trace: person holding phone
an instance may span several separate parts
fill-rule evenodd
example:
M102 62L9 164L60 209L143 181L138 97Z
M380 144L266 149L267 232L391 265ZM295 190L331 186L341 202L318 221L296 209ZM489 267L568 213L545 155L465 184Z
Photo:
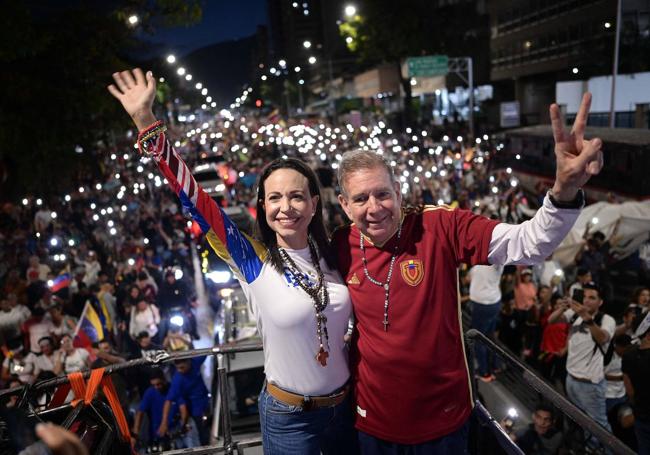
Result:
M567 360L567 367L566 392L570 400L605 428L611 431L606 412L606 384L604 364L605 353L616 329L615 320L610 316L599 311L603 301L598 287L594 282L583 284L582 289L575 289L571 298L565 298L563 302L549 317L549 323L566 322L570 324ZM591 436L589 443L597 444L597 440Z

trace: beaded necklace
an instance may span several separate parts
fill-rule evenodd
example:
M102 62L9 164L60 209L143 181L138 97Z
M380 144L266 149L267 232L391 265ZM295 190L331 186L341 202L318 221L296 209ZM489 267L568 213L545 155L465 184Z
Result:
M323 367L326 366L329 355L323 344L323 334L325 338L325 344L329 350L328 337L328 333L326 324L327 318L323 312L329 303L329 295L322 270L321 270L316 249L310 237L308 243L312 263L317 273L317 283L313 286L304 278L304 274L290 256L283 248L279 248L279 252L284 264L296 280L300 288L304 290L312 299L316 314L317 330L317 334L319 342L319 349L315 358Z
M366 255L364 243L364 235L360 233L360 249L362 253L362 260L364 273L370 282L378 286L383 287L385 295L384 306L384 316L382 324L383 324L385 333L388 329L388 314L389 300L390 282L393 272L395 262L398 254L398 250L402 227L402 223L400 222L398 229L396 241L390 263L387 277L385 282L381 282L375 278L371 277L368 271Z

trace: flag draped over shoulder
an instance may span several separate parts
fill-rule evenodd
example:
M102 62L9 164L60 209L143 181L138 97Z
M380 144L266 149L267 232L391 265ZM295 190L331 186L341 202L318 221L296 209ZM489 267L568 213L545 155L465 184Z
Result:
M75 331L74 344L77 347L87 348L90 349L92 344L102 340L107 332L105 328L105 324L102 319L89 300L86 303L83 311L78 323Z

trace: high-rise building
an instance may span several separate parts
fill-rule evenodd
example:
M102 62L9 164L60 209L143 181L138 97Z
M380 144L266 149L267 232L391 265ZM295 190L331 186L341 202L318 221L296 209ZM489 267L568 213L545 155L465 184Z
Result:
M555 100L555 85L557 81L585 80L590 77L611 74L613 65L617 0L529 0L514 2L506 0L490 0L488 4L491 26L491 79L506 97L519 101L522 124L548 123L548 105ZM623 13L621 51L649 37L650 0L621 0ZM619 70L628 72L643 70L639 63L620 61ZM648 61L650 57L639 55L639 59Z

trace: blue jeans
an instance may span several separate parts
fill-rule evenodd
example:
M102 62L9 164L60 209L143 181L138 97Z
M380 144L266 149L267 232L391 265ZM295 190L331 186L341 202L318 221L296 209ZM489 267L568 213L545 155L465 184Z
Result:
M301 455L358 454L356 431L353 426L353 420L350 395L342 403L336 406L305 411L301 407L288 405L268 394L265 385L258 400L264 455Z
M634 428L637 440L638 446L638 455L650 455L650 422L643 421L638 419L635 420Z
M463 455L468 453L469 418L459 429L452 433L437 439L419 444L400 444L382 440L361 431L358 432L359 436L359 446L363 455Z
M501 302L497 302L493 304L483 304L472 301L472 312L471 327L477 330L488 337L492 338L496 328L501 306ZM475 351L478 364L478 375L485 376L491 374L494 365L491 364L488 350L481 341L475 343Z
M607 419L606 404L606 380L604 379L597 384L577 381L568 373L566 381L566 390L568 398L578 407L603 427L611 432L611 428ZM590 436L588 440L588 444L594 447L598 447L601 445L595 437Z

